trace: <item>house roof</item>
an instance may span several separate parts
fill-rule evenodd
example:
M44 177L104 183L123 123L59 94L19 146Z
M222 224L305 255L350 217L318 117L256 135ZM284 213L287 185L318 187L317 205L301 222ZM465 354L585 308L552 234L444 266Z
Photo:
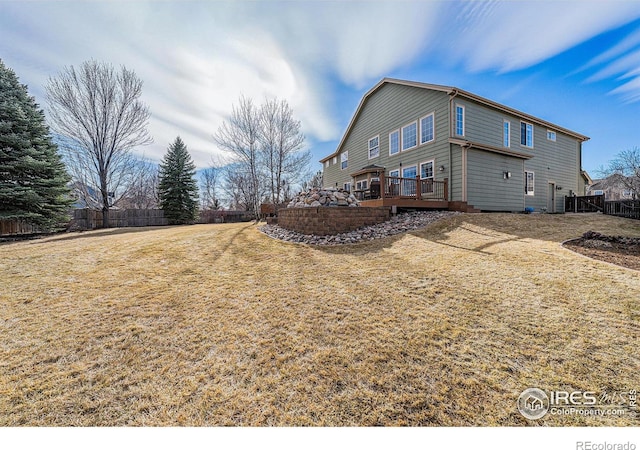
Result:
M321 159L320 162L323 163L335 156L337 156L351 130L359 116L365 103L372 94L386 84L392 84L444 92L452 96L466 98L505 112L522 118L534 123L563 133L582 141L588 141L589 137L573 131L515 109L453 86L447 86L390 78L383 78L364 95L359 104L336 150L331 154Z
M349 175L352 177L355 177L364 174L369 173L373 173L382 171L383 172L385 171L385 167L380 166L378 165L373 164L366 166L359 170Z
M454 138L450 138L449 142L453 144L459 145L462 147L472 148L501 154L518 158L523 159L530 159L534 156L505 148L501 148L484 144L461 139Z

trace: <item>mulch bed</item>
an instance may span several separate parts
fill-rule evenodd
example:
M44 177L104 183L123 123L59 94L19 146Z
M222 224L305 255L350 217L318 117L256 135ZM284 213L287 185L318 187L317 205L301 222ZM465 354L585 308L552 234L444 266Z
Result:
M569 241L564 244L566 248L597 260L608 262L621 266L637 270L640 270L640 238L634 238L618 236L608 236L592 231L583 234L581 238Z

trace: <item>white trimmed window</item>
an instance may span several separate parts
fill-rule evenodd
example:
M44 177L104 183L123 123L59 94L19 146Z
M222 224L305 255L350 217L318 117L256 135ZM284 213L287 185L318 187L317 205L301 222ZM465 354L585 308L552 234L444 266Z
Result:
M521 122L521 145L528 147L533 148L533 124L525 122Z
M433 141L435 137L434 130L434 113L432 113L420 119L420 144L424 144Z
M341 169L346 169L348 166L348 151L346 151L341 154Z
M412 167L402 168L402 175L404 179L402 185L402 195L407 196L411 196L416 194L416 184L415 180L417 175L417 166L410 166Z
M402 143L401 147L403 151L410 149L417 146L417 122L414 122L407 125L402 128Z
M366 190L368 185L368 184L367 180L356 181L356 189L359 190Z
M377 136L368 140L368 159L370 159L375 158L379 156L379 136Z
M345 183L344 183L343 187L345 191L350 192L351 190L351 182L347 182Z
M460 136L464 136L465 132L465 107L461 105L456 105L455 122L455 131L456 135Z
M528 195L534 195L534 172L525 171L525 194Z
M547 130L547 139L550 141L556 141L556 136L557 138L556 132L549 130Z
M336 155L333 159L333 163L334 165L337 164L337 157Z
M503 146L508 148L509 146L510 148L510 121L505 120L503 123Z
M593 195L604 195L604 191L602 190L594 190L592 194Z
M432 160L433 161L428 161L420 164L420 178L423 179L433 179L434 177L433 167L434 165L434 161Z
M328 168L330 164L330 161L328 160L326 161L325 162L325 168Z
M400 134L399 130L395 130L389 134L389 155L393 155L399 153L400 149Z

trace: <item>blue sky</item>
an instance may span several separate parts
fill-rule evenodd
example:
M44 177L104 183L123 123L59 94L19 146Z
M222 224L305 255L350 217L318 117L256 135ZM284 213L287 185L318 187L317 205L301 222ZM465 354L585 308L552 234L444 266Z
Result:
M521 110L591 137L583 146L583 167L593 173L622 150L640 146L640 1L426 1L170 1L0 1L0 58L13 70L45 109L44 85L65 67L93 59L129 67L144 81L143 98L153 114L148 128L155 143L138 150L153 160L160 160L170 142L180 134L199 167L206 167L219 152L212 137L241 94L260 101L266 97L286 98L302 124L307 146L314 155L314 169L321 168L317 160L334 150L363 94L384 76L455 86Z

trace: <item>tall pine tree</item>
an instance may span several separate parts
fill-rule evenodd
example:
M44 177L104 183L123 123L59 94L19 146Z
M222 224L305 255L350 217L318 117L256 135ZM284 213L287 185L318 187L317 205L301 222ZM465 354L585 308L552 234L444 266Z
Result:
M69 177L58 153L56 145L52 142L43 112L29 94L25 85L20 84L16 74L0 60L0 219L10 219L23 220L39 226L44 229L52 229L69 219L67 215L71 202L68 186Z
M179 136L170 146L160 165L160 180L158 189L161 207L170 224L177 224L192 223L195 219L198 211L198 192L197 183L195 177L196 167L184 143Z

